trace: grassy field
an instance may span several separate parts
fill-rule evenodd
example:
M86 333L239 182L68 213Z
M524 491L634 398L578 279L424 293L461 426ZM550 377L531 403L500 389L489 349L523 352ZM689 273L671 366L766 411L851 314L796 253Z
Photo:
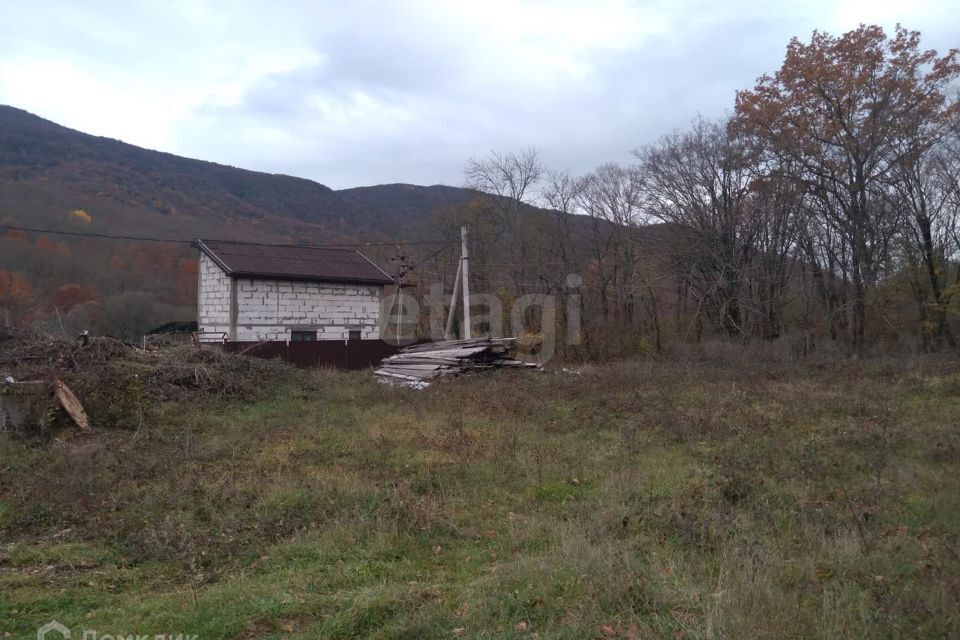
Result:
M703 362L634 362L534 374L508 373L451 380L423 391L384 387L366 373L284 371L254 399L199 400L163 405L152 421L83 438L69 432L31 441L0 433L0 629L4 637L33 638L37 627L55 617L80 639L83 628L101 634L196 634L200 640L227 638L937 638L960 637L960 363L942 358L793 365Z

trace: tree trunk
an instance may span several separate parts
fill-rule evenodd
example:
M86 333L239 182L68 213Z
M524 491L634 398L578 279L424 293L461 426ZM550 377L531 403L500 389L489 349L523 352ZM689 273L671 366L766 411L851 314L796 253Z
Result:
M931 344L934 350L939 349L944 341L951 347L956 346L947 321L947 312L946 305L943 300L943 288L939 272L937 253L932 236L931 221L926 215L920 215L917 220L921 234L922 248L924 260L933 298L932 321L935 327ZM927 314L923 314L920 321L925 324ZM921 325L921 331L926 335L926 327Z

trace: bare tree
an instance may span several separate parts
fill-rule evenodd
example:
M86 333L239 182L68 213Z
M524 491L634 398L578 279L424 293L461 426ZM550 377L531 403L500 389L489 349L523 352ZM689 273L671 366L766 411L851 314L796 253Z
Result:
M470 159L465 170L465 186L479 191L487 195L487 208L496 218L504 240L510 251L511 258L516 267L508 271L519 293L524 293L528 281L532 241L536 234L536 225L533 217L525 214L531 211L530 205L536 201L537 195L535 191L543 176L544 172L537 149L529 148L518 153L510 152L493 152L483 160Z
M559 296L559 314L561 335L567 335L569 276L580 272L583 262L577 236L578 220L577 216L579 203L586 185L586 180L575 177L565 171L549 171L546 175L544 188L541 195L543 203L551 213L550 223L545 225L540 240L541 254L545 257L538 275L548 291ZM557 342L563 355L567 355L566 339ZM582 295L580 298L579 314L582 323L585 319Z
M580 209L591 218L591 236L589 240L592 261L597 273L602 313L606 319L614 311L625 313L627 323L631 322L633 311L633 279L637 258L637 250L630 231L641 221L641 186L637 168L608 163L583 178L583 186L578 198ZM616 297L618 304L613 304L613 291L619 293Z
M741 307L745 270L753 255L761 226L762 216L750 216L747 207L755 165L747 147L729 135L725 124L697 119L688 131L665 136L659 143L634 152L642 167L644 202L649 214L662 221L673 224L685 239L676 255L677 267L695 295L698 307L712 316L718 327L730 336L746 337Z
M557 282L565 281L566 275L579 270L581 262L575 236L575 216L579 211L578 207L587 184L585 179L575 177L564 171L551 171L546 174L545 185L541 195L543 203L551 213L550 224L544 227L540 247L547 256L546 265L562 266L562 274L552 269L546 269L544 274L550 287L559 289L564 287Z
M914 293L918 302L923 346L934 350L945 343L952 347L956 344L947 321L947 312L954 290L949 284L949 258L957 233L957 210L955 206L959 159L954 150L955 140L949 139L928 149L914 147L912 153L904 154L904 160L896 169L890 181L896 205L902 207L905 213L904 238L906 246L906 262L911 265L919 262L925 277L918 282L912 280Z
M748 303L758 326L753 327L753 332L768 340L780 337L784 330L786 298L797 258L799 236L806 222L803 189L796 182L785 177L778 172L772 172L756 177L751 186L751 196L748 202L747 215L752 219L747 225L757 229L756 244L745 275L748 279Z

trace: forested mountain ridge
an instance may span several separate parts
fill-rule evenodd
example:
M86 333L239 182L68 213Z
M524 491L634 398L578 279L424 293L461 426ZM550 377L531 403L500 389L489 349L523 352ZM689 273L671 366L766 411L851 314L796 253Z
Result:
M124 235L183 240L200 237L298 243L383 242L436 239L435 212L444 206L464 204L480 194L472 190L446 186L384 185L337 191L308 179L253 171L177 156L75 131L14 107L0 105L0 225L111 235ZM195 292L195 258L186 244L130 242L30 233L0 229L0 325L27 317L55 324L82 325L131 336L156 322L192 318ZM371 249L374 259L389 257Z
M344 189L336 193L362 209L385 229L389 229L400 234L406 225L412 223L430 223L432 214L445 207L464 204L482 195L480 192L466 188L443 185L424 186L401 183L396 183Z
M270 236L311 232L359 239L361 233L388 237L419 228L430 219L434 208L445 203L461 203L473 197L470 190L443 186L385 185L335 191L326 186L304 178L257 172L145 149L116 140L89 135L59 125L16 108L0 105L0 216L19 220L54 213L46 210L72 196L104 211L115 228L182 232L209 227L214 220L218 230L228 229L247 236L249 223Z
M50 329L84 328L134 338L148 328L167 321L192 319L195 313L196 258L187 241L197 237L283 243L373 243L363 251L387 269L397 252L395 241L459 241L459 224L475 225L477 249L489 260L504 261L507 239L521 230L490 227L491 205L501 203L530 231L548 228L556 213L473 189L441 185L386 184L337 191L309 179L252 171L142 148L113 139L81 133L13 107L0 105L0 225L73 233L77 235L47 234L0 228L0 325L27 322ZM582 235L590 225L608 228L607 222L574 215L568 224ZM433 243L403 251L412 263L425 259L438 248ZM478 283L494 289L502 284L478 264L473 271ZM110 240L95 235L145 237L162 241ZM579 269L584 259L570 254L571 268ZM435 263L430 278L440 277Z

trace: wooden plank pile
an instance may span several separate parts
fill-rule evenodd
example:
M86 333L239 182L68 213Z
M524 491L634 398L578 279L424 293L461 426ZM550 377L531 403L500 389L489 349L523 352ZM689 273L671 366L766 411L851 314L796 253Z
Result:
M515 359L511 355L513 339L479 338L477 339L445 341L407 347L397 354L383 359L380 368L374 372L381 380L418 387L427 385L429 380L443 376L501 368L539 368L539 365L525 363Z

